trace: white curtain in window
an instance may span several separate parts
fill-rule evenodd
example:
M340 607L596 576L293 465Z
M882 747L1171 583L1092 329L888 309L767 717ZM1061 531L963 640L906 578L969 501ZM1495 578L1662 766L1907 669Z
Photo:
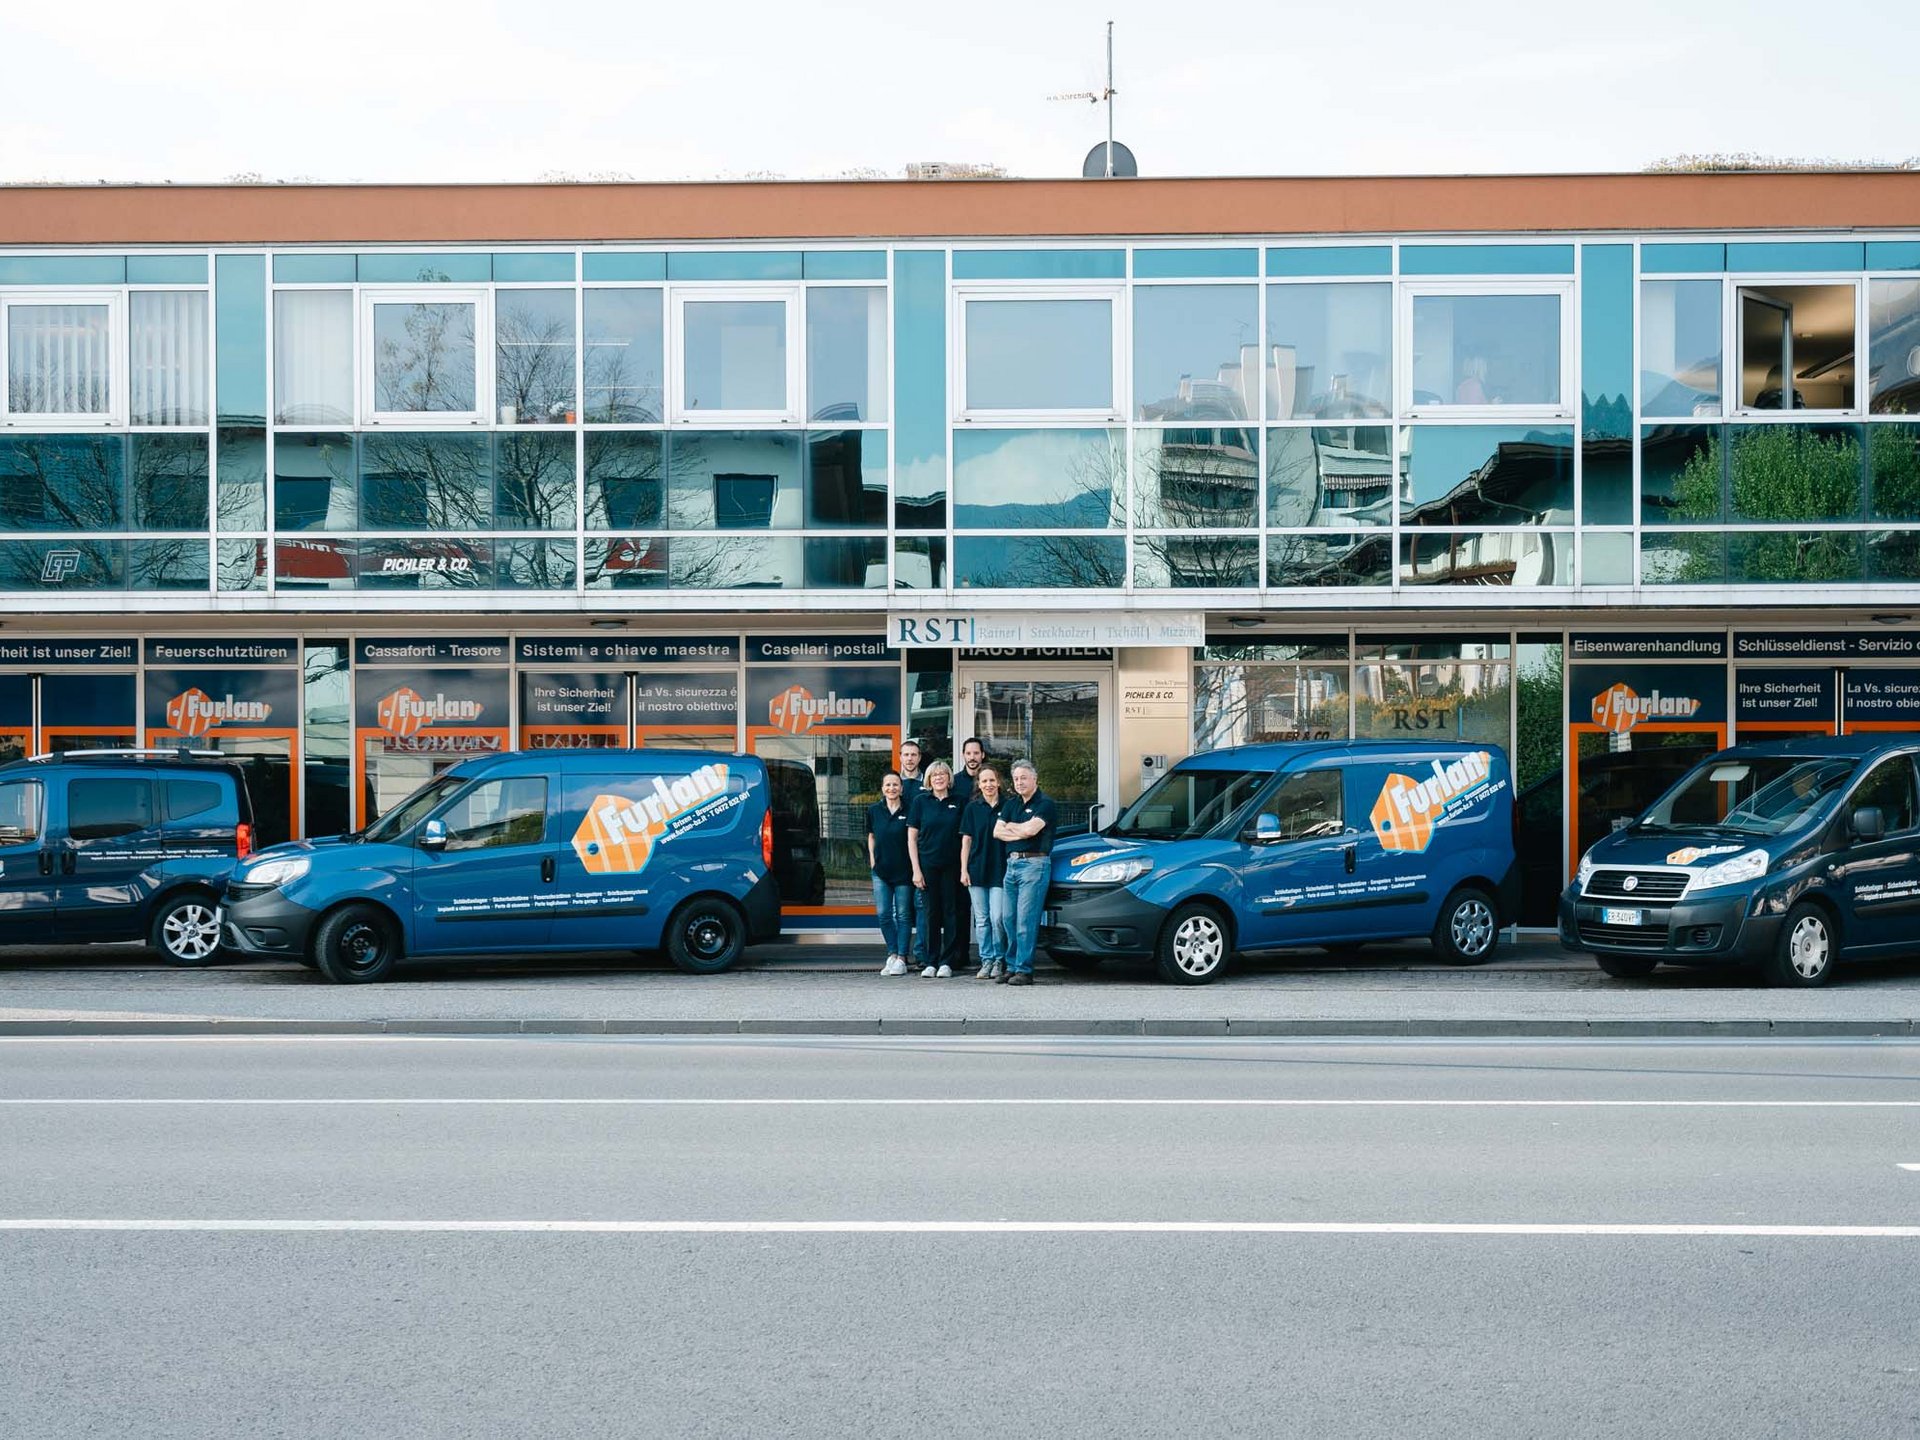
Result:
M7 408L14 415L104 415L109 409L109 387L111 328L107 304L28 304L8 305L5 316L8 369Z
M204 292L135 292L131 296L129 324L131 365L129 375L130 421L142 425L201 425L207 423L209 370L206 296Z
M353 413L353 293L345 290L277 291L274 309L275 414L277 423L305 425L352 424Z

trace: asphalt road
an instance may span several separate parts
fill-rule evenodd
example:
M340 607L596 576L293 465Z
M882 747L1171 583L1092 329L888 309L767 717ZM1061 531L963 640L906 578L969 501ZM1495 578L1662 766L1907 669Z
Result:
M1910 1043L1360 1044L1099 1041L579 1039L12 1040L0 1050L0 1436L774 1435L1859 1436L1920 1435L1920 1167L1920 1086L1920 1047Z

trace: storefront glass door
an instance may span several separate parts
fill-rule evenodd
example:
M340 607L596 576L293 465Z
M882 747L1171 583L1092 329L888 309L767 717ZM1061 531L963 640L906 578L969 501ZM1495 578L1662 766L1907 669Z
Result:
M972 724L960 728L955 740L977 737L982 741L990 761L1003 771L1016 759L1030 758L1037 768L1040 787L1057 804L1063 833L1108 824L1116 816L1112 734L1112 673L1106 670L996 665L961 668L957 676L958 697Z

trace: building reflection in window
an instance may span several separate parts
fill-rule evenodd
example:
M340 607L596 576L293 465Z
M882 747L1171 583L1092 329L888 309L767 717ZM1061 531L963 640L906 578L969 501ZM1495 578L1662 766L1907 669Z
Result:
M1136 433L1133 489L1135 522L1143 527L1208 529L1251 528L1257 523L1259 486L1255 431L1243 429L1180 428Z
M1403 524L1424 526L1573 524L1573 429L1559 427L1415 426L1405 432L1407 487L1402 503Z
M1342 426L1268 430L1267 435L1267 524L1288 527L1370 525L1390 525L1395 485L1390 426Z

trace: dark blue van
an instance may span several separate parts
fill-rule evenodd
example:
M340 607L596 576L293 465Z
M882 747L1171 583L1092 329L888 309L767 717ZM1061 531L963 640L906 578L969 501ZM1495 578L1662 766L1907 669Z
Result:
M1749 966L1774 985L1811 986L1826 983L1836 960L1920 953L1920 788L1915 781L1920 736L1813 737L1738 745L1702 760L1641 814L1590 848L1560 902L1560 934L1564 947L1594 954L1604 972L1624 979L1646 976L1660 964Z
M1506 756L1496 747L1457 742L1280 742L1223 749L1183 759L1102 832L1057 843L1041 938L1053 959L1070 969L1110 959L1152 959L1166 981L1193 985L1216 979L1234 953L1316 946L1339 952L1373 941L1428 937L1446 962L1476 964L1490 959L1517 906L1512 789Z
M400 959L661 949L683 970L709 974L734 964L746 944L779 932L768 773L758 758L700 752L595 749L517 752L469 759L426 784L361 833L270 847L234 873L225 891L222 935L228 948L250 956L299 958L338 983L386 980Z

